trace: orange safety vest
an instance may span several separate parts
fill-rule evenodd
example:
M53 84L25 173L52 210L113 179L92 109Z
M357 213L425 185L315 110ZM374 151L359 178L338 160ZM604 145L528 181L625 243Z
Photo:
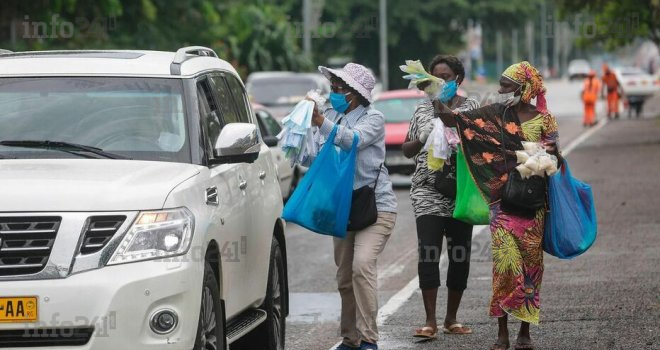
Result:
M588 104L596 103L599 93L601 89L601 83L599 79L595 77L591 78L592 77L587 77L584 82L583 89L583 94L582 96L584 103L590 103Z
M610 73L605 73L602 78L603 83L607 86L608 92L615 90L618 88L619 84L616 77L614 73L608 72Z

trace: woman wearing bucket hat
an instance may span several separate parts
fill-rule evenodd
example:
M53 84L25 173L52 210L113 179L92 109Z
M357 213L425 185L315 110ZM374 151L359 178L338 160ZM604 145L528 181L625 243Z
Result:
M377 350L378 333L376 319L378 311L377 280L377 257L383 250L395 225L397 203L387 169L383 165L385 157L384 128L385 122L383 114L371 107L375 78L365 66L349 62L341 69L332 69L320 66L318 70L330 80L332 89L329 99L331 105L320 109L315 108L312 123L319 129L315 132L314 139L318 146L322 145L333 129L338 124L338 129L334 144L349 151L355 134L359 136L358 150L354 180L354 190L367 186L374 187L378 215L375 223L363 229L348 232L345 239L334 238L334 258L338 269L336 277L342 303L340 329L343 339L337 350Z

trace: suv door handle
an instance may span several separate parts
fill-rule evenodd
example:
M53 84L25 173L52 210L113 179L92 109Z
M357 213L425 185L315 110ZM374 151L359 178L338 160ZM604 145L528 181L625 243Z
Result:
M239 187L241 190L245 190L247 187L247 181L245 180L241 180L239 183Z
M265 171L261 171L259 174L259 178L262 180L265 179L266 175L266 172Z
M207 188L206 191L206 203L210 205L219 205L219 203L218 192L217 187L213 186L214 187Z

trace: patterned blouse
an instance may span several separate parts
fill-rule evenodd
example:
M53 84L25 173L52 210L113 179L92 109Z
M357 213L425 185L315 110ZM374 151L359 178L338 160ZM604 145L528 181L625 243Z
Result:
M448 198L439 193L434 187L435 177L435 173L427 168L427 160L428 152L422 149L414 158L416 163L416 168L412 178L412 183L410 192L410 196L416 218L425 215L430 215L446 217L452 217L455 203L454 199ZM421 130L424 130L431 122L434 117L434 107L430 101L426 100L419 104L411 120L408 133L408 140L414 140L419 139ZM471 98L467 98L462 105L453 110L456 112L463 112L473 110L479 108L479 104L477 100ZM450 177L455 178L456 170L456 165L451 163L451 172Z

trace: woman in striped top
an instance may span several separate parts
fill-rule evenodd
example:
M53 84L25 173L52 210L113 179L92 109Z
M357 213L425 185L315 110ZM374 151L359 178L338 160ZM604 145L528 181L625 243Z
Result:
M469 273L472 226L453 218L455 199L445 196L436 190L434 186L436 173L427 168L427 152L422 149L432 130L432 120L434 116L434 108L430 100L421 103L416 110L411 121L406 141L402 147L405 156L416 160L416 169L413 175L410 195L416 219L419 257L418 266L419 282L426 314L425 326L416 330L414 337L435 338L438 328L436 317L436 303L438 290L440 283L439 263L443 237L447 238L447 250L449 261L446 284L448 289L447 308L442 331L448 334L471 334L472 330L457 322L457 313L463 292L466 288ZM458 96L455 92L465 76L465 70L458 57L447 55L439 55L434 58L427 70L448 83L439 96L431 96L434 100L438 99L449 108L458 111L467 111L479 108L479 104L475 99ZM447 177L456 178L456 165L453 159L445 165L450 167Z

